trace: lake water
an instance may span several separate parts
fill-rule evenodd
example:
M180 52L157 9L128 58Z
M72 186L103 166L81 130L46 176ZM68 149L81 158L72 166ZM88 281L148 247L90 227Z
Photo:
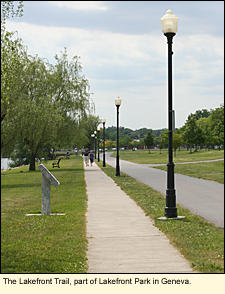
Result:
M8 169L9 167L9 163L12 161L10 159L6 158L1 158L1 170L4 169Z

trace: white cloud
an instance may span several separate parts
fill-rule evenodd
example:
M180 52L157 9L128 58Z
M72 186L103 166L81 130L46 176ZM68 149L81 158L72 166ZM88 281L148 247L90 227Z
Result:
M90 91L94 93L92 97L96 107L96 114L102 117L106 116L108 125L115 125L114 100L118 95L122 98L121 115L121 125L135 129L143 126L155 129L167 127L167 45L166 38L162 35L132 35L102 31L63 27L54 27L40 26L31 24L7 22L7 29L11 31L17 29L21 38L28 47L28 53L32 55L37 54L43 58L47 58L50 63L54 63L54 55L60 53L65 46L70 58L75 55L81 56L81 61L83 69L83 73L90 82ZM177 36L173 44L173 77L174 89L173 100L176 113L176 126L181 127L189 114L197 109L208 109L218 107L223 101L223 52L224 46L222 37L206 35Z
M107 10L107 7L101 3L103 2L101 1L51 1L51 3L56 5L59 7L65 7L80 10L90 10L94 9L99 10Z
M13 30L17 29L20 37L22 37L24 44L28 45L29 51L32 55L37 53L42 57L48 57L53 56L66 46L71 56L78 55L90 64L101 66L115 65L124 66L134 63L138 63L149 62L153 60L159 59L164 56L165 52L163 48L163 38L149 35L126 35L101 31L90 31L83 29L60 27L51 27L20 23L7 22L7 30ZM49 56L45 56L46 52Z

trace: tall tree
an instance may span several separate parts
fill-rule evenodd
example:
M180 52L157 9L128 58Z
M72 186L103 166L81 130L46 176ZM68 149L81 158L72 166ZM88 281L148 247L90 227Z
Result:
M149 154L150 152L150 147L153 146L154 142L154 136L153 138L152 133L150 130L147 134L147 136L144 140L145 144L149 149Z
M125 148L129 147L132 140L132 138L130 136L126 135L127 136L122 136L119 141L119 147L127 147Z
M16 141L17 135L19 134L18 127L20 123L22 102L24 98L24 94L27 90L30 82L30 70L26 47L22 44L22 40L16 36L17 32L11 33L4 30L1 33L1 148L5 148L8 152L12 151Z
M56 101L53 104L52 96L53 96L51 83L52 77L50 68L50 65L42 59L37 56L33 57L30 57L30 62L29 67L32 69L30 78L31 80L27 89L24 93L20 111L21 115L20 124L20 135L22 140L29 146L31 154L30 157L30 163L29 170L35 170L35 159L41 146L46 143L56 139L58 128L62 125L63 119L59 112Z
M84 127L83 131L85 132L85 127L84 121L88 119L88 115L94 113L94 104L90 96L89 89L90 89L89 82L84 75L81 75L82 67L78 56L74 56L71 61L68 58L68 54L65 47L63 52L60 52L60 56L56 55L55 56L56 63L53 69L52 82L53 100L58 103L58 108L60 113L64 119L67 124L62 126L58 130L58 144L63 145L66 141L68 145L69 144L73 144L74 138L78 129L81 134L81 128ZM71 131L74 129L75 133Z
M15 99L16 101L16 107L20 108L19 107L19 99L21 91L21 87L24 88L24 78L22 81L21 77L23 74L24 60L24 56L26 60L26 51L21 43L21 40L15 37L16 32L12 33L6 31L5 23L7 19L15 17L21 17L23 14L23 1L17 1L15 5L15 1L1 1L1 150L4 149L9 153L13 150L16 140L15 141L16 135L16 122L18 119L18 111L15 111Z
M22 137L31 150L31 155L30 170L35 170L35 157L41 145L48 142L54 145L72 145L77 135L76 131L85 124L79 124L80 119L87 118L87 114L93 110L93 104L90 98L88 80L79 74L81 67L76 56L70 62L65 48L65 52L61 52L61 57L55 56L56 62L55 66L50 65L46 62L36 56L31 61L33 68L33 77L28 89L26 103L24 110L23 127L28 122L32 115L32 123L25 129L21 130Z
M197 130L196 116L194 114L190 114L188 117L188 119L186 121L184 130L183 134L185 142L190 145L190 154L191 152L191 146L196 144L196 128Z
M209 119L210 119L211 127L211 133L213 140L214 144L219 146L219 151L221 147L221 145L224 145L224 104L221 104L221 106L213 110L212 109L212 113Z
M93 148L93 138L90 136L95 132L93 131L97 131L97 127L100 123L100 119L99 117L92 114L90 114L85 117L83 117L80 121L80 127L81 125L80 131L81 133L79 137L79 141L77 145L81 147L85 146L85 147L90 149L92 145Z
M205 145L205 150L208 145L208 147L214 144L212 139L211 132L210 119L205 117L201 117L197 122L198 127L201 129L202 133L202 137L203 145Z
M166 130L162 131L161 135L162 141L163 146L168 146L168 129L164 129Z
M210 116L211 112L206 109L201 109L203 110L197 110L195 113L196 119L199 120L201 118L206 118Z
M174 134L173 132L173 144L174 154L176 157L176 152L177 148L181 146L183 144L183 140L181 135L175 132Z

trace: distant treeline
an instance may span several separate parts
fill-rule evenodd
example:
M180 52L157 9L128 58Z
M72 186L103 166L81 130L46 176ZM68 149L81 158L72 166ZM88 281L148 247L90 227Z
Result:
M218 148L222 148L224 143L224 104L221 104L219 108L207 110L207 109L198 110L193 114L188 115L188 117L184 125L180 128L175 129L173 133L173 146L175 150L183 145L190 146L190 147L195 146L195 150L197 151L197 146L208 148L218 146ZM139 147L144 145L149 147L153 146L157 146L161 148L168 145L168 131L166 128L154 130L150 128L143 128L134 130L120 126L119 131L119 147ZM117 133L117 129L114 125L110 127L106 128L106 147L116 147Z

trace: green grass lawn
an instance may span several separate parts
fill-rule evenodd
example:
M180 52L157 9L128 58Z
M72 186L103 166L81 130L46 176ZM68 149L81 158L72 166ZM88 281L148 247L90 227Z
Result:
M176 163L200 161L220 159L224 159L224 150L200 150L191 153L185 149L181 149L181 151L177 151L175 156L173 157L173 161L175 164L174 172L177 173L189 176L213 181L224 184L224 161L201 163L176 164ZM167 171L168 152L165 148L161 152L158 150L151 149L150 154L148 150L144 150L132 151L128 150L124 151L120 151L119 155L121 159L141 164L166 164L163 166L157 166L153 168L155 168ZM115 152L111 155L115 158Z
M200 273L224 273L224 230L215 226L211 223L178 205L177 204L178 215L185 216L185 220L170 220L162 221L157 219L163 215L164 217L166 201L165 197L160 193L154 190L148 186L136 180L121 172L120 171L121 177L115 177L115 169L108 165L106 167L102 167L102 162L99 163L97 163L101 169L115 181L127 195L128 195L142 208L146 215L150 217L154 221L154 225L162 231L168 238L173 246L177 248L183 256L187 259L194 270Z
M177 173L189 176L206 180L214 181L219 183L224 184L224 161L217 161L215 162L200 163L188 164L175 164L174 171L176 173ZM167 171L167 167L166 165L164 166L158 166L153 168L155 168Z
M140 150L142 149L135 151L128 150L120 151L119 153L120 159L142 164L167 164L168 162L168 149L163 149L160 155L160 150L158 149L150 149L150 153L149 154L149 150ZM220 159L224 158L224 150L216 150L210 149L209 151L204 149L200 150L196 152L193 151L191 154L187 149L176 150L176 156L173 156L173 159L174 163L183 162L190 162L208 160ZM112 156L116 158L116 152L113 152Z
M70 160L63 159L60 163L60 168L52 168L52 161L44 162L43 163L61 184L57 187L51 186L51 212L65 213L65 216L56 216L52 215L48 216L25 216L31 213L37 214L41 212L42 184L42 175L38 168L32 172L28 172L28 166L9 170L11 171L1 172L1 273L85 273L87 270L87 262L86 253L88 244L86 234L86 212L87 204L86 185L84 179L83 161L74 155Z
M51 212L65 213L65 216L25 216L32 213L36 214L41 213L42 173L37 169L32 172L28 172L28 166L1 172L1 273L87 273L87 249L88 243L86 233L86 221L87 199L82 158L77 159L74 154L70 160L63 159L60 163L60 168L52 168L52 161L42 162L61 183L57 188L51 186ZM164 222L156 219L164 215L165 203L165 197L158 192L122 173L120 177L115 177L115 169L107 165L103 170L112 177L117 184L136 202L155 223L156 227L166 234L170 241L185 257L196 271L204 273L224 273L224 230L218 228L200 217L177 205L179 215L184 215L186 219L181 221L169 220ZM215 151L209 156L223 156L223 152ZM126 151L124 152L133 154L136 152Z

